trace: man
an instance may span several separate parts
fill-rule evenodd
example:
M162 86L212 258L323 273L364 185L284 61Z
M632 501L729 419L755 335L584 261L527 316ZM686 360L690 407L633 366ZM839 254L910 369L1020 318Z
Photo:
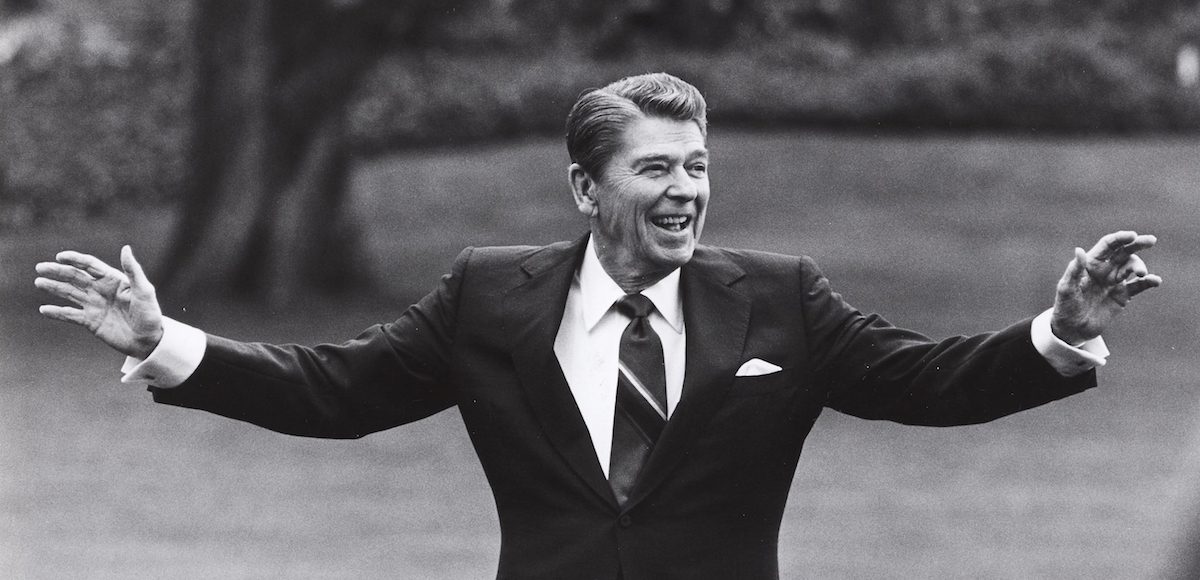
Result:
M44 315L85 326L106 343L129 356L126 380L145 379L158 402L206 410L286 433L323 437L358 437L458 406L495 496L502 530L499 578L776 578L779 523L804 439L824 406L862 417L933 426L983 422L1094 387L1096 367L1108 354L1099 335L1134 295L1161 283L1135 254L1154 245L1154 237L1121 231L1104 237L1088 252L1078 249L1059 283L1054 309L996 333L934 341L848 307L808 258L699 246L709 194L705 102L695 87L666 74L624 78L581 97L568 116L569 179L576 204L589 221L589 236L549 246L465 249L438 287L392 323L373 327L349 343L308 348L241 343L209 335L161 316L152 287L128 247L122 248L122 272L84 254L62 252L55 263L39 263L37 285L79 307L42 306Z

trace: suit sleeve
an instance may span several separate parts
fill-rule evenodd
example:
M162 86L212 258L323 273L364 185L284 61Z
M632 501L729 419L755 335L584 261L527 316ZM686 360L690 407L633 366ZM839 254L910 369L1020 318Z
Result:
M205 355L196 371L183 384L169 389L149 388L156 402L203 410L287 434L331 438L355 438L427 417L453 405L457 397L446 380L456 323L457 300L472 250L467 248L456 260L452 269L432 292L406 310L396 322L370 327L354 339L341 344L325 344L312 347L241 342L208 335Z
M1030 338L1031 317L998 332L967 337L958 336L936 341L919 333L894 327L876 314L865 315L846 303L810 259L804 258L801 264L804 312L810 338L809 347L815 375L828 394L826 406L857 417L889 420L907 424L941 426L981 423L1057 400L1096 386L1095 370L1073 377L1063 377L1037 352Z

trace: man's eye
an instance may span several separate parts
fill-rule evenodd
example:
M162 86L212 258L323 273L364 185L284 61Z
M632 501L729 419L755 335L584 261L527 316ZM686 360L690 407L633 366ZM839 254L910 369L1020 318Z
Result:
M663 173L667 171L666 165L662 164L652 164L644 167L642 170L643 173L654 174L659 174Z
M691 166L691 172L698 174L702 174L707 172L707 164L701 163L696 163Z

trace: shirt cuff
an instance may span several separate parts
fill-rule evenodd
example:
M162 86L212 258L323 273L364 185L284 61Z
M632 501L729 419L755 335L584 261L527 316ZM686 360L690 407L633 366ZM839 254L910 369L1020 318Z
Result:
M1065 377L1072 377L1106 364L1106 359L1110 353L1102 337L1098 336L1073 346L1063 341L1052 333L1050 323L1052 309L1047 309L1033 320L1031 327L1031 339L1035 348L1058 373Z
M164 316L163 321L163 336L158 345L145 360L127 356L122 368L122 383L140 383L151 384L160 388L172 388L184 382L198 367L205 353L207 340L204 331Z

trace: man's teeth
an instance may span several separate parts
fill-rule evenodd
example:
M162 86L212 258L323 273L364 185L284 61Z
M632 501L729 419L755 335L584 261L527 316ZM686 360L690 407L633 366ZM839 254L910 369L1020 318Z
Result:
M652 222L657 226L666 229L676 231L682 230L686 226L689 221L689 218L685 216L669 216L665 217L657 217L652 219Z

